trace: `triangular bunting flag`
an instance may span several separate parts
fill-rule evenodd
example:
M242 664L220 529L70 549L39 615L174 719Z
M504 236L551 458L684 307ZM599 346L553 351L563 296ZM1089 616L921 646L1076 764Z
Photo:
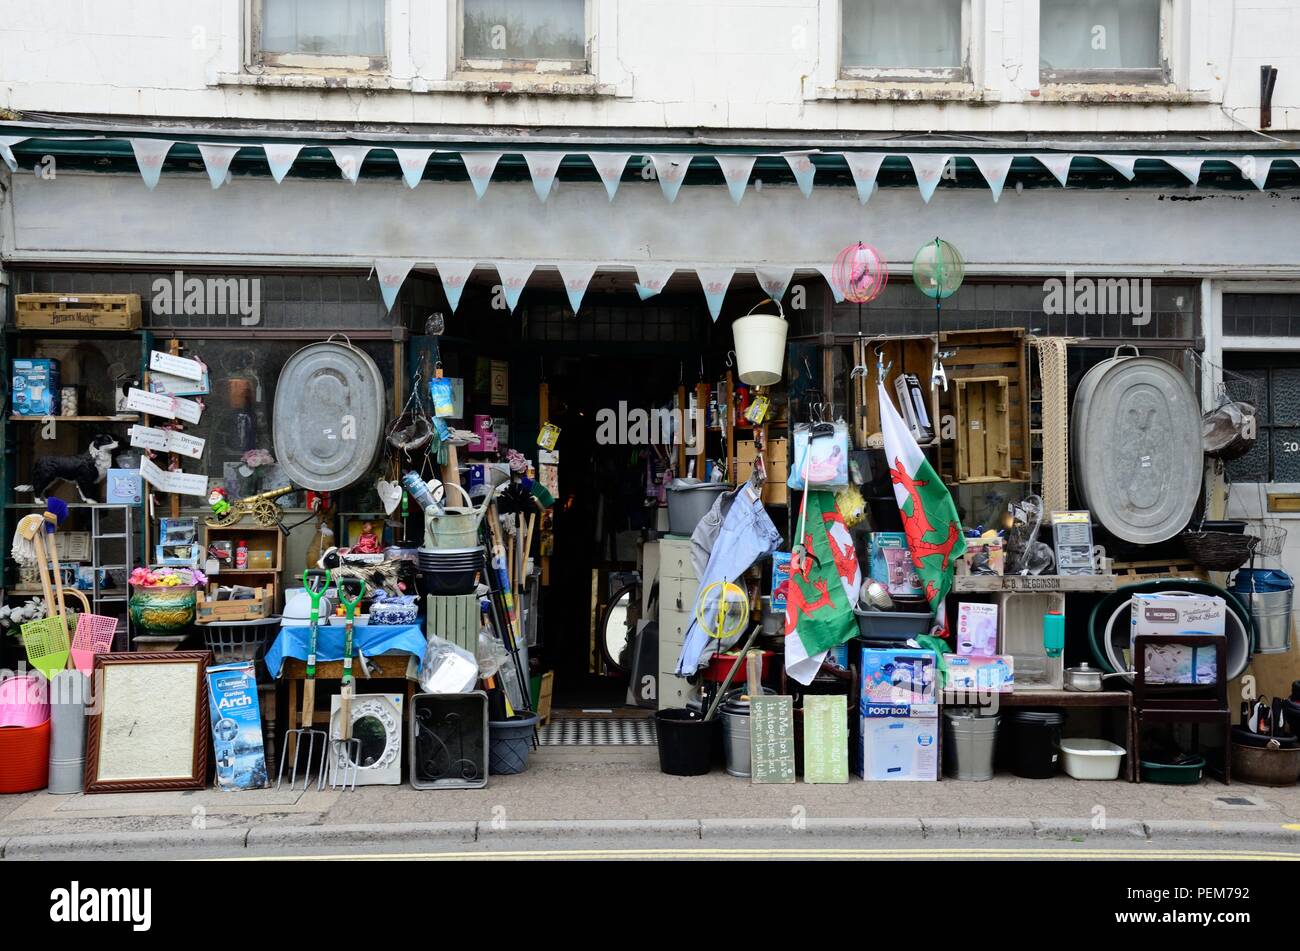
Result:
M336 146L328 148L342 174L343 178L354 185L357 181L363 164L366 157L371 150L370 146Z
M830 290L835 303L843 303L845 298L832 279L832 267L828 265L818 265L817 269L823 276Z
M527 152L523 155L529 169L534 189L539 199L544 203L548 198L561 162L564 156L563 152Z
M1198 183L1204 160L1203 158L1174 156L1161 156L1162 160L1168 165L1183 174L1193 186Z
M476 265L476 261L436 261L435 265L451 310L454 314L461 299L463 290Z
M1262 158L1251 155L1247 155L1228 159L1241 171L1243 177L1251 181L1261 190L1265 188L1274 160L1270 158Z
M1137 157L1133 156L1111 155L1097 155L1096 158L1110 166L1131 182L1135 177L1135 165Z
M535 268L535 263L518 261L500 261L495 264L500 279L505 301L512 314L515 310L528 279Z
M662 292L675 270L674 265L654 264L636 266L637 277L636 290L640 299L643 301Z
M158 183L163 164L170 149L175 144L172 140L134 138L130 140L144 183L151 191Z
M198 147L213 189L217 189L226 181L231 163L238 150L239 146L209 145L200 144Z
M811 197L816 169L810 154L805 153L798 153L792 154L786 153L784 156L795 178L799 188L805 197Z
M411 259L375 259L373 266L374 270L379 280L381 292L386 306L386 310L391 311L397 296L407 276L416 262Z
M929 153L907 154L916 176L921 195L926 203L930 201L952 156Z
M716 322L720 314L720 310L728 287L734 275L734 268L702 268L696 267L696 271L705 294L706 300L711 317Z
M12 146L20 142L25 141L27 137L5 136L0 136L0 158L12 173L17 171L17 161L12 151Z
M497 152L462 152L461 156L471 181L477 197L481 199L486 191L495 168L503 153Z
M766 267L756 269L756 277L764 292L771 298L779 302L783 299L794 274L794 268L786 268Z
M302 148L301 144L277 144L264 143L263 147L272 176L277 184L282 182Z
M572 309L575 315L579 312L582 300L589 284L597 268L596 263L567 263L558 266L558 270L564 283L566 292Z
M417 188L422 179L424 171L430 157L433 153L434 149L393 149L399 163L405 183L411 189Z
M993 199L995 203L999 200L1011 167L1014 156L1010 155L988 154L978 154L969 156L982 174L990 188Z
M675 201L693 156L686 154L658 154L651 156L664 196L671 203Z
M876 186L876 181L879 170L886 156L882 153L862 153L850 152L843 154L855 183L860 203L864 204L868 201Z
M614 153L592 152L588 156L605 186L609 200L612 201L617 191L627 163L631 156L630 153Z
M719 155L714 158L718 162L732 199L735 204L740 205L756 160L756 156Z
M1069 172L1074 156L1067 154L1036 154L1032 156L1053 175L1063 187L1067 184Z

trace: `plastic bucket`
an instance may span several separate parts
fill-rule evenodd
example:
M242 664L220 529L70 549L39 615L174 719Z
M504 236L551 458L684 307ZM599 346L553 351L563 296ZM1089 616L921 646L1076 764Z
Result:
M48 783L50 743L50 724L48 720L36 727L0 727L0 794L28 792L45 788Z
M775 303L780 315L750 314L736 320L732 327L739 378L743 383L754 386L774 385L782 379L788 327L779 303L768 299L759 303L756 308L765 303Z
M488 767L489 775L518 774L527 769L534 731L539 719L536 715L503 721L489 721L489 748Z
M667 492L670 534L689 537L699 523L712 507L718 495L731 489L731 485L699 481L691 479L675 479L669 484Z
M974 715L945 712L944 723L944 744L945 774L960 781L988 781L993 778L997 731L1000 721L1000 716L983 717Z
M657 742L661 771L669 775L688 776L704 775L710 772L713 762L713 751L721 724L718 720L706 721L700 711L688 709L664 709L656 712Z
M1059 755L1060 733L1063 717L1060 713L1024 711L1014 714L1012 720L1014 747L1011 767L1016 776L1032 779L1049 778L1056 774Z

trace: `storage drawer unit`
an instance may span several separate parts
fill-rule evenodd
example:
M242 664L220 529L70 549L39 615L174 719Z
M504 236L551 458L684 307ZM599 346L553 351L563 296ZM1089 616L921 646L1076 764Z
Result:
M689 540L669 537L660 541L659 591L659 647L658 708L683 708L695 689L683 678L676 676L675 669L690 623L699 585L691 560Z

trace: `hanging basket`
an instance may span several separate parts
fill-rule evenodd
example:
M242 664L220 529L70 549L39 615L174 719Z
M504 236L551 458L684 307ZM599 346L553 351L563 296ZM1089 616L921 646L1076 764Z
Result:
M1259 542L1258 536L1226 532L1185 532L1180 536L1186 550L1198 566L1211 571L1233 571L1245 564L1250 558Z
M782 380L788 325L780 302L769 298L756 304L747 315L736 320L732 325L739 379L744 383L753 386L773 385ZM774 303L779 314L755 314L754 310L766 303Z

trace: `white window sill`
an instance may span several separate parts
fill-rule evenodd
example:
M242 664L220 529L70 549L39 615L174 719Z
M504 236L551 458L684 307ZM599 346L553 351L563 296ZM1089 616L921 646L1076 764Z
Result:
M905 81L842 79L831 85L816 86L808 98L813 99L889 102L899 103L958 102L980 103L990 101L988 94L971 83L960 81L923 81L913 80Z
M1091 104L1139 104L1198 105L1210 103L1212 99L1209 93L1182 90L1171 84L1121 83L1044 83L1039 89L1031 92L1028 101L1039 101L1047 103Z
M433 80L398 78L386 75L345 72L322 71L318 72L279 72L219 74L216 86L324 90L335 89L421 93L566 96L571 97L610 97L618 95L617 86L599 83L589 76L530 74L458 74L450 80Z

